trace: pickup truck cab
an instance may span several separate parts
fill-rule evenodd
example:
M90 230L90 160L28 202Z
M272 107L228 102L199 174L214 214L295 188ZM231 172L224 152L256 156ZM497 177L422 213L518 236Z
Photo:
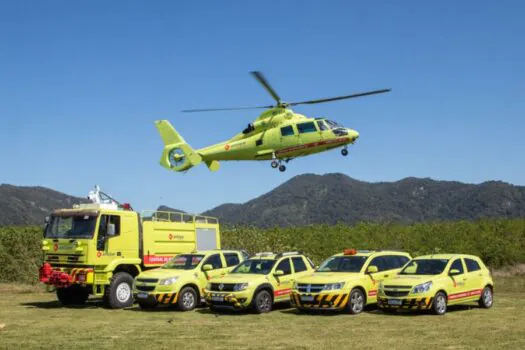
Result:
M188 311L192 310L201 303L205 285L211 278L225 275L246 258L245 252L230 250L209 250L207 251L195 251L191 253L179 254L165 264L158 268L140 273L135 279L133 286L133 296L141 308L146 309L154 308L160 304L176 305L180 311Z

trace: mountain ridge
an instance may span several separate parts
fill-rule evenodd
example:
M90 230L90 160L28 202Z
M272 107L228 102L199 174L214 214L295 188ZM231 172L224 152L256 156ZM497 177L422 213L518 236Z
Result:
M222 223L250 225L262 227L344 223L353 224L363 221L409 223L427 221L472 220L484 217L501 218L525 217L525 186L518 186L501 181L491 180L477 184L427 178L408 177L395 181L368 182L352 178L342 173L332 173L323 175L309 174L297 175L271 190L243 203L224 203L204 212L203 215L216 216ZM3 184L0 187L0 226L13 225L40 224L48 213L56 208L69 207L74 203L85 202L84 198L75 197L41 186L19 186ZM170 211L183 211L160 204L157 210Z

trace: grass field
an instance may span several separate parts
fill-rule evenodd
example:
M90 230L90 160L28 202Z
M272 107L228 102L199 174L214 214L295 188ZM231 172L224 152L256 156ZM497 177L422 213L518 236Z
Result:
M265 315L238 313L212 314L206 308L184 313L168 309L142 311L135 307L123 310L106 310L96 301L90 301L86 306L75 308L65 308L55 301L55 294L42 292L40 288L9 285L0 285L0 348L90 348L94 349L117 348L191 348L195 349L220 348L226 349L239 348L314 348L318 349L335 348L343 349L352 347L369 348L442 348L457 349L480 348L508 348L525 349L525 277L499 277L496 282L495 303L492 309L486 310L475 307L455 307L442 317L423 314L409 314L387 315L373 309L355 317L345 314L297 315L293 309L281 308Z

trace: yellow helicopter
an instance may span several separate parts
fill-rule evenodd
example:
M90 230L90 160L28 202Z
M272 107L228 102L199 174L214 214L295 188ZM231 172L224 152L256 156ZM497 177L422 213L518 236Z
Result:
M296 102L284 102L270 85L261 72L253 71L252 75L276 101L276 105L252 107L230 108L198 109L185 110L181 112L201 112L252 109L267 109L241 132L229 140L196 150L192 149L167 120L159 120L155 122L156 126L165 145L160 162L163 167L173 171L186 171L194 166L204 162L211 171L217 171L219 167L219 161L244 160L271 160L271 166L283 172L287 169L284 164L295 158L309 155L340 147L342 156L348 156L347 146L354 143L360 135L357 131L347 128L334 121L323 118L311 118L294 112L290 107L298 105L323 103L389 92L390 88L336 97Z

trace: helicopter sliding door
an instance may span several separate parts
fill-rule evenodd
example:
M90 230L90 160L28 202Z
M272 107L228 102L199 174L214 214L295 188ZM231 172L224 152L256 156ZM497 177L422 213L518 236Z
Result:
M304 155L312 153L315 147L317 147L318 142L322 140L323 136L321 131L317 127L316 123L313 121L309 121L297 124L297 129L299 133L299 138L301 146L302 146L298 156Z

